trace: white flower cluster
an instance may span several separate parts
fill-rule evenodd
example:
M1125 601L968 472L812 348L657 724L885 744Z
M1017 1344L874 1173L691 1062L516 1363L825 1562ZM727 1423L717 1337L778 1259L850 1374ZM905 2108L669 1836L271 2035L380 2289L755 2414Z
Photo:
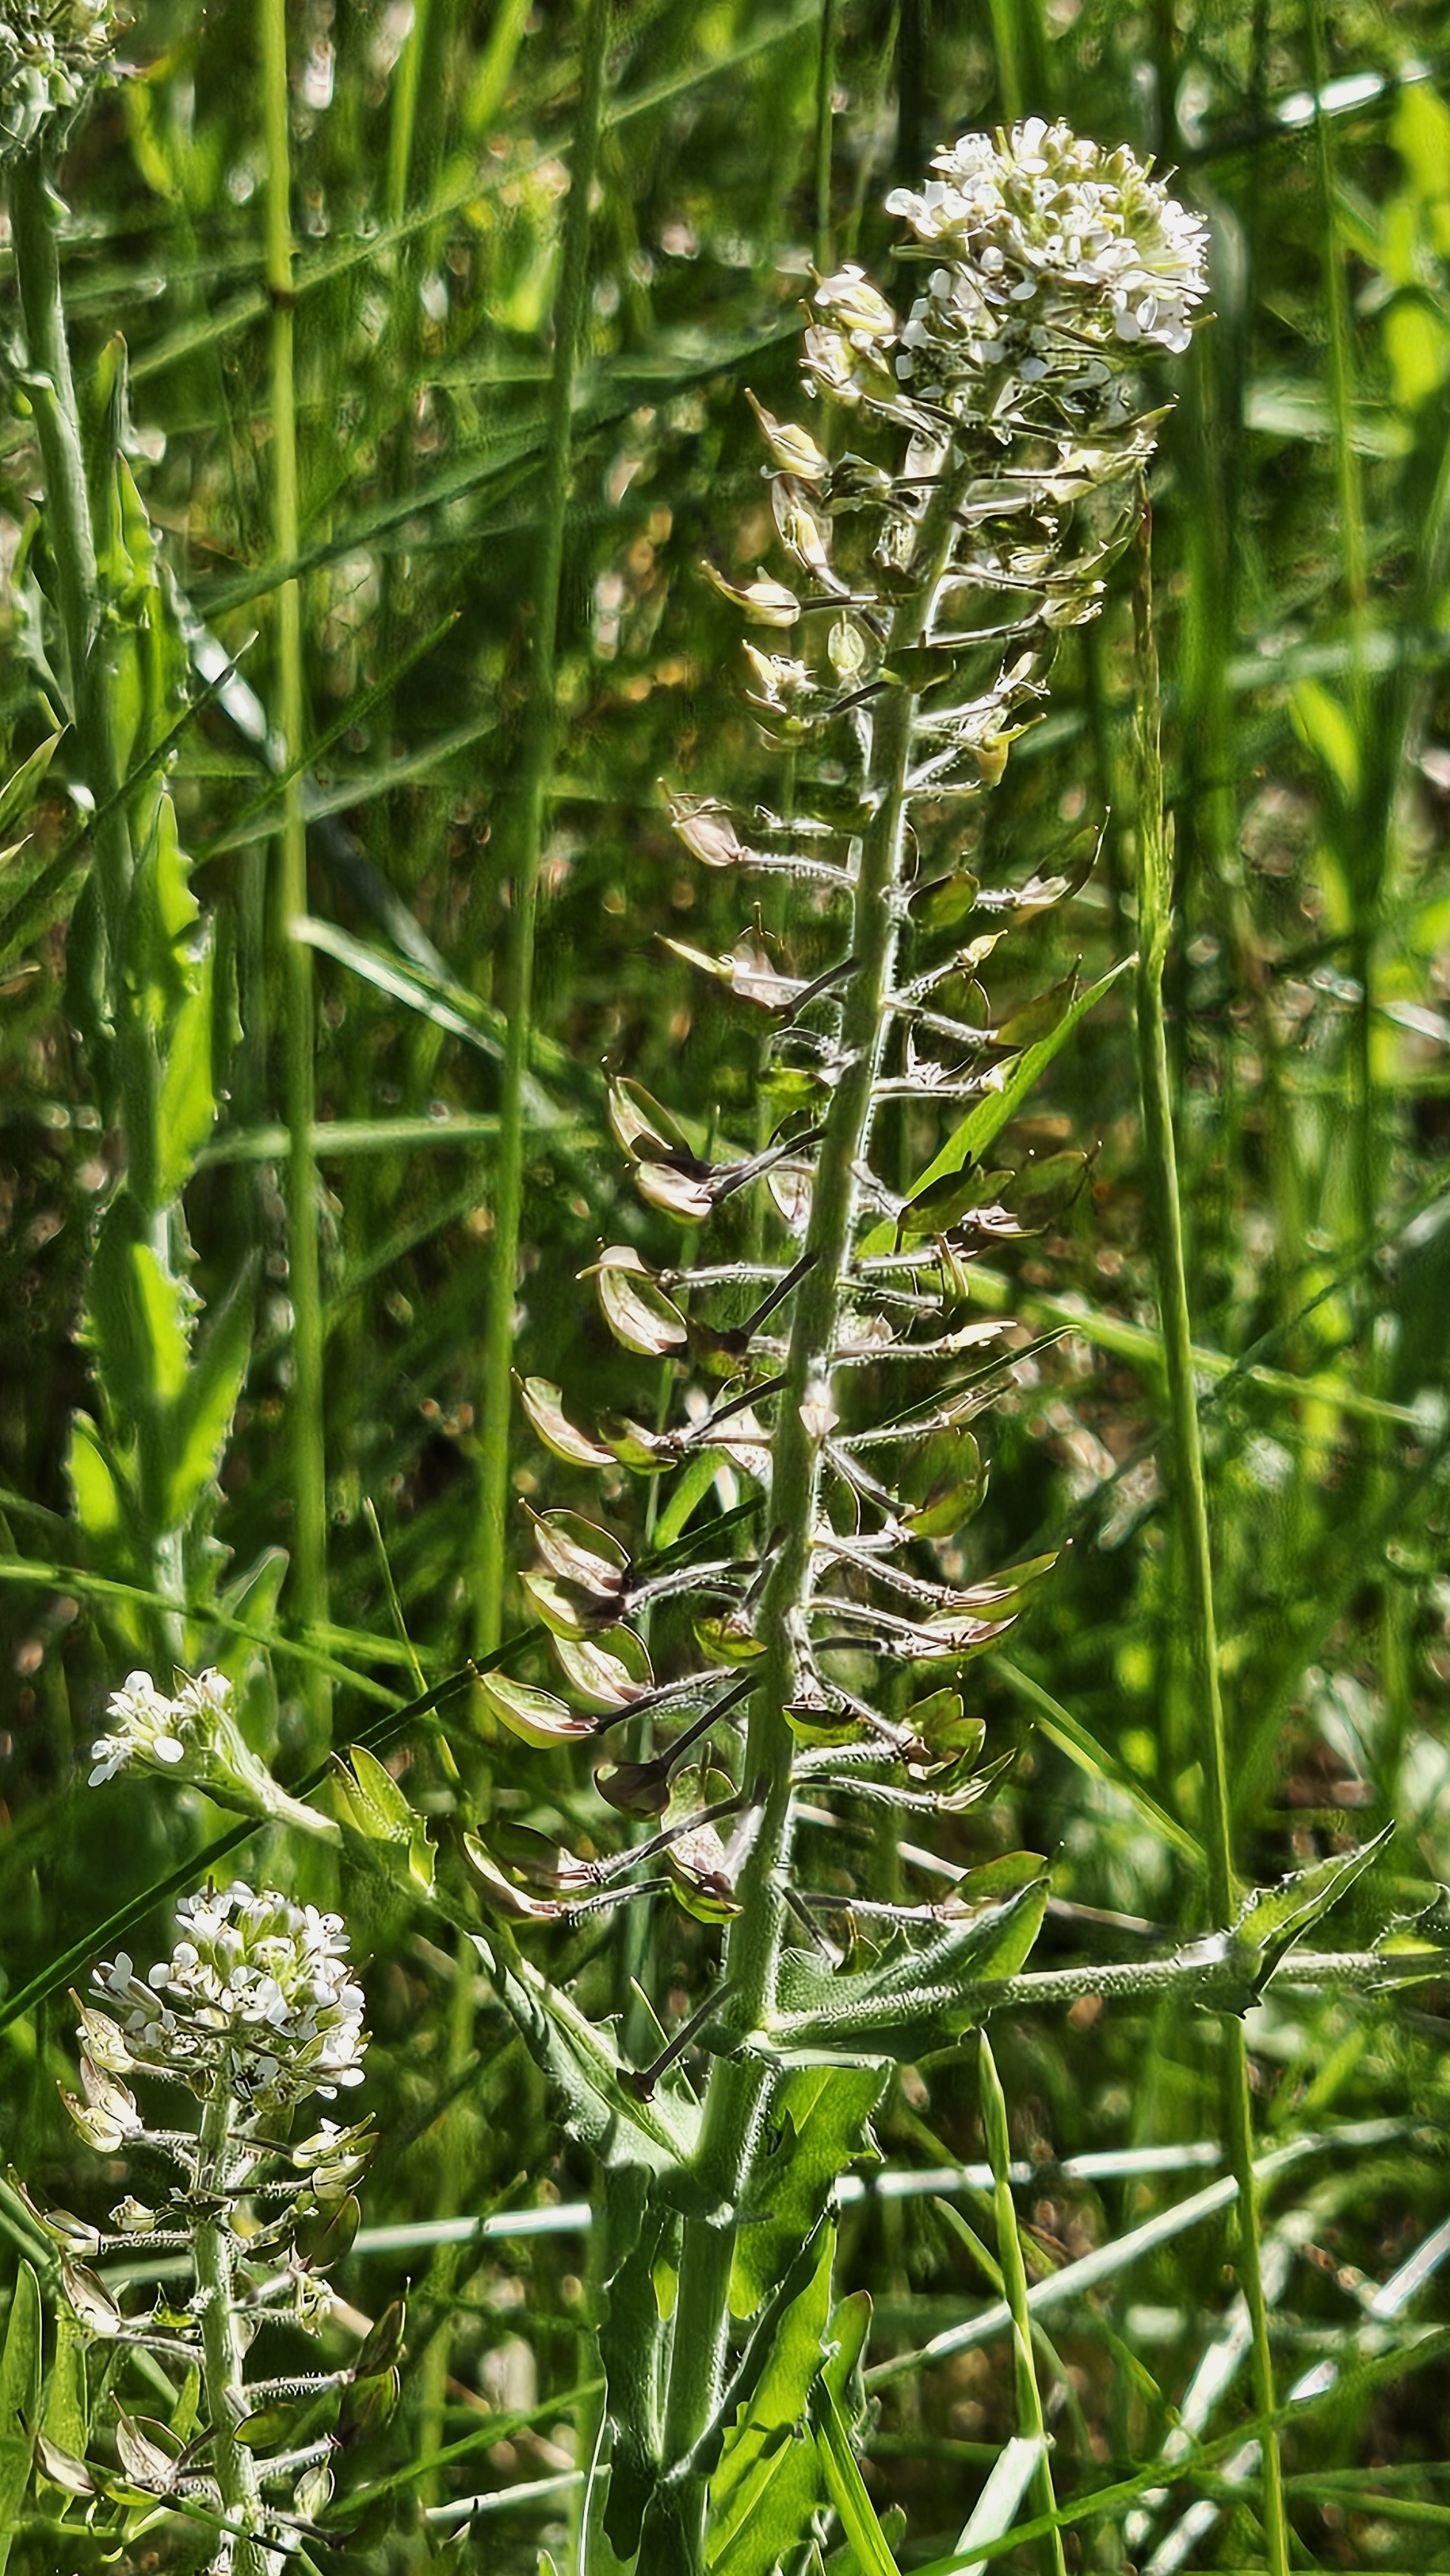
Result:
M204 2098L220 2084L261 2109L281 2108L315 2092L326 2099L362 2081L364 1995L349 1973L345 1927L340 1916L293 1904L275 1891L256 1892L239 1879L223 1892L212 1888L178 1905L179 1939L170 1960L157 1963L143 1981L125 1953L96 1971L96 1992L126 2009L125 2046L133 2064L180 2078Z
M944 379L1013 362L1025 383L1057 373L1069 351L1141 344L1181 353L1189 344L1191 315L1207 291L1207 229L1123 146L1109 152L1058 124L1031 119L996 138L971 133L934 157L935 176L920 193L900 188L887 198L887 210L905 218L921 244L944 255L901 333L895 371L904 382L940 370Z
M115 1731L98 1737L91 1747L93 1767L88 1785L102 1784L129 1767L174 1769L185 1761L189 1742L199 1736L205 1743L230 1717L230 1682L213 1668L193 1678L184 1678L174 1699L166 1697L146 1670L134 1670L109 1698L106 1715Z
M4 0L0 12L0 160L34 142L50 117L76 108L108 55L116 37L117 17L111 0Z

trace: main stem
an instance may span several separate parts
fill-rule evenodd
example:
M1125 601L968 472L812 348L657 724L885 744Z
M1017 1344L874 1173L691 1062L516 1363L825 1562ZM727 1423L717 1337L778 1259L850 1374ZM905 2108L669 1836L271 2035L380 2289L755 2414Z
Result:
M511 1376L524 1166L523 1099L529 1053L540 862L557 730L556 688L559 599L571 465L574 387L587 303L590 205L598 154L610 0L588 0L582 39L580 82L557 302L529 687L512 866L508 1014L502 1088L493 1235L483 1360L480 1521L474 1649L489 1654L499 1642L509 1535L507 1522Z
M1152 626L1150 521L1145 509L1135 604L1138 669L1138 906L1140 950L1137 973L1136 1012L1145 1155L1173 1443L1174 1492L1206 1797L1210 1896L1215 1924L1232 1922L1236 1901L1225 1718L1220 1688L1207 1494L1200 1439L1162 991L1171 913L1171 848L1164 814L1157 658ZM1246 2041L1241 2016L1233 2010L1221 2018L1226 2146L1238 2187L1239 2265L1251 2326L1257 2406L1263 2421L1263 2501L1270 2576L1288 2576L1289 2553L1279 2445L1274 2423L1274 2375L1262 2274L1259 2218L1253 2172L1253 2130Z
M197 2168L198 2194L202 2207L221 2202L220 2214L198 2221L195 2238L195 2263L201 2310L206 2405L211 2427L212 2468L226 2522L245 2536L261 2532L265 2520L256 2462L250 2450L236 2439L237 2428L247 2410L241 2346L235 2309L229 2217L234 2150L230 2135L230 2098L223 2073L204 2109ZM234 2576L267 2576L267 2556L253 2537L238 2540L232 2562Z
M883 691L872 737L874 806L861 842L850 949L856 963L842 1010L839 1077L821 1146L806 1246L813 1263L795 1293L789 1354L775 1418L770 1518L779 1547L763 1599L759 1630L767 1643L748 1727L743 1779L762 1816L742 1878L724 1971L735 1989L731 2012L745 2031L767 2027L773 2011L785 1911L780 1889L792 1855L792 1739L783 1711L797 1694L804 1615L811 1596L821 1445L804 1416L819 1391L827 1400L877 1073L890 1018L888 1006L897 941L897 903L907 845L908 783L917 700L898 685ZM703 2565L707 2480L688 2464L721 2396L729 2325L729 2291L735 2239L770 2080L764 2058L744 2051L712 2067L697 2157L697 2176L712 2202L711 2214L685 2225L665 2420L663 2477L645 2520L636 2576L696 2576ZM919 582L893 613L886 658L920 642L952 543L960 469L947 465L927 511L918 546Z
M303 778L303 655L300 583L289 575L277 593L277 722L288 770L283 795L276 906L279 972L284 998L284 1111L289 1140L286 1183L290 1304L292 1308L292 1384L288 1411L297 1602L305 1629L318 1634L328 1617L324 1416L324 1347L317 1226L318 1181L314 1152L314 1010L310 951L295 933L308 908ZM300 530L294 366L294 304L286 0L263 0L261 21L267 154L266 275L272 306L272 431L274 544L284 564L296 563ZM330 1734L330 1687L320 1668L310 1668L305 1683L313 1751L323 1750Z

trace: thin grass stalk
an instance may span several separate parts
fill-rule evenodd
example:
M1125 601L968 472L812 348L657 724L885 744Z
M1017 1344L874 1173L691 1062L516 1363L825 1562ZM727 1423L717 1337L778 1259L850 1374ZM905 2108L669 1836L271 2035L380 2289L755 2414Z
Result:
M1003 2293L1011 2313L1015 2392L1018 2434L1044 2444L1031 2489L1038 2513L1046 2517L1056 2513L1056 2501L1046 2446L1047 2436L1033 2354L1034 2330L1028 2302L1028 2286L1010 2179L1011 2154L1005 2097L985 2030L979 2035L979 2085L985 2140L993 2175L993 2201ZM1062 2532L1055 2524L1043 2543L1042 2562L1049 2576L1067 2576Z
M1172 906L1171 839L1163 802L1159 679L1151 602L1151 520L1145 504L1134 605L1137 662L1138 894L1137 1038L1147 1181L1167 1382L1186 1633L1205 1793L1209 1890L1213 1921L1222 1927L1232 1921L1236 1899L1226 1725L1219 1676L1208 1503L1194 1380L1189 1302L1162 996ZM1229 2163L1238 2185L1239 2267L1251 2325L1257 2407L1263 2419L1263 2512L1271 2576L1288 2576L1289 2545L1274 2407L1274 2372L1261 2264L1247 2052L1242 2019L1233 2011L1221 2020L1223 2103Z
M907 785L916 716L916 696L901 686L886 692L876 722L871 765L877 802L863 837L849 951L858 964L845 996L840 1037L841 1073L828 1116L813 1187L806 1255L811 1264L795 1294L789 1351L774 1435L770 1517L782 1540L763 1600L760 1632L768 1641L750 1711L743 1777L763 1810L739 1886L740 1913L731 1927L721 1973L735 1986L741 2028L761 2028L772 2015L786 1909L780 1892L792 1854L792 1737L783 1713L793 1698L800 1613L808 1598L820 1478L820 1439L810 1426L817 1395L828 1402L829 1356L836 1339L876 1075L889 1022L886 1001L898 941L896 901L909 838ZM688 2465L719 2397L729 2325L729 2287L737 2227L729 2216L743 2201L771 2080L764 2059L744 2052L716 2063L708 2089L695 2170L715 2214L685 2225L664 2432L665 2478L645 2519L637 2576L696 2576L703 2563L707 2480ZM949 551L962 469L943 472L922 525L919 580L893 613L886 654L914 649L925 629L938 576Z
M611 0L587 0L581 43L579 104L575 121L556 313L528 699L512 849L508 1011L501 1103L492 1254L483 1359L480 1508L475 1621L475 1650L490 1653L500 1638L508 1533L508 1480L514 1316L524 1177L523 1095L530 1041L540 862L557 734L556 686L559 597L571 473L574 390L587 306L591 198L599 147Z
M824 274L833 267L832 236L832 178L834 95L836 59L836 24L838 0L821 0L817 79L814 169L816 262Z
M304 725L303 655L300 584L289 578L277 592L277 722L289 771L283 784L274 923L277 975L284 999L284 1113L289 1139L286 1175L290 1304L292 1309L292 1383L288 1410L297 1610L304 1628L320 1632L328 1617L324 1408L324 1334L318 1254L318 1176L312 1139L315 1110L313 985L310 950L292 931L308 910L302 752ZM289 112L285 0L260 0L266 154L266 278L272 305L272 376L273 544L277 560L295 562L299 551L299 530ZM325 1745L330 1726L330 1691L326 1676L314 1669L304 1682L313 1748Z
M1306 0L1305 28L1314 101L1315 164L1321 207L1324 297L1328 324L1329 379L1340 547L1350 638L1349 695L1361 777L1353 802L1359 806L1364 776L1368 769L1369 681L1366 667L1368 566L1360 467L1354 441L1353 347L1337 206L1337 188L1331 118L1324 112L1323 93L1327 75L1323 0ZM1366 849L1363 812L1351 818L1350 882L1353 908L1351 972L1360 989L1353 1034L1353 1222L1358 1246L1373 1237L1376 1200L1376 1109L1373 1067L1373 994L1377 921L1383 888L1384 850Z

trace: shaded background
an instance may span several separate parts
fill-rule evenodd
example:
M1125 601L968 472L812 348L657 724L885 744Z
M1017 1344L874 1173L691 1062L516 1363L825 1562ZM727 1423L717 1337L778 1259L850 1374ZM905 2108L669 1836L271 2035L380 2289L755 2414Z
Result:
M602 1060L744 1148L757 1141L760 1038L661 941L724 947L747 925L740 888L692 868L670 833L659 783L783 808L782 768L739 699L738 620L699 575L769 560L773 532L744 385L787 416L811 265L858 258L890 284L885 190L966 126L1056 113L1177 168L1180 191L1210 219L1216 316L1173 372L1152 503L1181 935L1169 967L1240 1850L1259 1876L1400 1827L1363 1923L1415 1910L1450 1871L1445 1323L1450 1237L1439 1200L1450 1131L1445 386L1450 381L1450 111L1437 9L837 3L789 12L729 0L621 8L609 73L561 624L565 720L545 862L535 1066L553 1122L536 1132L515 1360L564 1386L575 1410L658 1400L571 1282L599 1239L677 1250L665 1220L640 1209L603 1125ZM469 1650L479 1549L476 1436L498 1060L486 1019L460 1038L450 988L491 1004L500 974L576 27L562 8L462 1L295 9L291 17L303 505L301 568L313 767L309 905L328 931L316 957L334 1702L339 1731L362 1721L366 1683L410 1689L369 1503L412 1647L431 1681ZM1095 1148L1091 1186L1060 1233L1008 1247L984 1289L1025 1319L1015 1385L991 1424L992 1485L966 1560L974 1566L1072 1541L1007 1652L975 1666L975 1705L1016 1761L990 1808L947 1822L937 1846L959 1862L1020 1844L1051 1854L1057 1909L1041 1961L1136 1954L1193 1918L1193 1880L1139 1793L1192 1830L1200 1820L1172 1548L1156 1460L1162 1401L1139 1172L1132 1032L1121 986L1061 1056L1010 1140ZM82 1763L108 1693L132 1663L165 1660L124 1536L87 1526L65 1472L71 1413L88 1399L84 1281L107 1145L66 1007L67 924L60 916L8 964L0 1035L0 1954L8 1991L202 1842L220 1820L196 1797L124 1779L89 1792ZM272 527L256 32L248 10L140 5L124 49L139 72L101 99L67 159L66 289L79 372L113 328L130 348L134 464L166 561L196 617L269 703L278 570ZM1288 2442L1299 2533L1326 2567L1444 2563L1444 2358L1368 2389L1351 2375L1378 2350L1365 2303L1446 2209L1444 1991L1404 2002L1278 1997L1254 2016L1260 2116L1268 2136L1383 2122L1271 2202L1285 2380L1334 2355L1345 2399ZM227 1102L186 1199L199 1296L211 1307L261 1254L253 1362L221 1479L215 1574L263 1625L291 1514L278 951L255 707L210 703L183 734L172 781L217 948L215 1055ZM369 2099L385 2133L367 2195L371 2223L576 2198L588 2177L551 2130L536 2078L486 1995L457 1998L429 1926L373 1887L347 1891L358 1947L371 1956ZM592 2367L587 2249L576 2233L354 2259L347 2294L373 2312L404 2274L421 2287L404 2405L369 2472L410 2456L429 2329L447 2334L446 2438L482 2428L467 2466L440 2473L433 2494L560 2475L569 2464L567 2410L501 2452L479 2407L548 2404ZM976 872L1017 881L1077 823L1106 821L1094 877L1014 943L995 1005L1131 950L1130 614L1121 581L1098 625L1066 639L1045 721L967 830ZM1214 2134L1214 2024L1094 2005L1017 2026L999 2042L1019 2153L1036 2160L1147 2143L1185 2148ZM1232 2291L1221 2222L1110 2282L1091 2316L1074 2312L1056 2404L1059 2491L1073 2464L1150 2458ZM1012 2416L1007 2358L997 2350L892 2383L869 2473L909 2515L904 2566L952 2541ZM846 2278L873 2288L878 2357L921 2341L990 2295L962 2227L930 2199L863 2205L845 2236ZM49 2004L0 2034L0 2148L52 2199L87 2212L106 2203L58 2108L69 2012ZM434 1738L397 1756L412 1801L573 1830L598 1822L584 1766ZM0 453L0 537L20 575L5 608L0 717L14 766L46 732L24 572L38 465L22 403L12 401ZM879 2142L894 2167L979 2154L969 2064L906 2071L887 2096ZM1045 2269L1157 2206L1158 2186L1063 2182L1024 2202ZM304 1739L285 1582L271 1650L248 1665L248 1726L285 1773ZM665 2014L687 2010L714 1937L681 1916L654 1923L643 1972ZM564 2496L498 2516L477 2564L528 2570ZM336 1893L330 1863L259 1838L247 1866L311 1896ZM1228 2496L1189 2564L1257 2563L1253 2517ZM588 1503L591 1490L516 1433L518 1492ZM761 899L793 972L827 953L808 907ZM591 2009L616 1996L620 1959L607 1934L574 1940ZM424 2564L407 2498L368 2564ZM891 1839L851 1856L859 1885L905 1882ZM1120 2526L1083 2527L1078 2564L1127 2564ZM36 829L58 842L69 822L62 745ZM1409 2309L1407 2337L1450 2315L1433 2276ZM621 1476L613 1524L638 1533L644 1493ZM913 1108L903 1174L940 1138Z

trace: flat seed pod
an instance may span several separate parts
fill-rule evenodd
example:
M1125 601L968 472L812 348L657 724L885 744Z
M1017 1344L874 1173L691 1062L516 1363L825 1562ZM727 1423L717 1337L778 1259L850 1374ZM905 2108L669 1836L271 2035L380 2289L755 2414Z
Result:
M800 617L800 601L790 589L763 576L743 585L733 585L706 560L700 567L714 587L752 622L778 628L792 627Z
M965 1589L957 1597L970 1608L990 1608L1018 1598L1028 1589L1047 1575L1058 1562L1060 1551L1054 1550L1022 1562Z
M126 2476L147 2491L163 2493L169 2490L173 2480L175 2464L172 2454L149 2436L138 2421L130 2416L113 2395L112 2401L117 2417L114 2435L118 2457ZM237 2438L244 2439L244 2430L239 2427Z
M918 1633L919 1641L911 1650L919 1659L960 1664L985 1651L1016 1622L1013 1616L992 1620L976 1620L963 1610L943 1611L928 1621Z
M614 1078L607 1087L607 1112L611 1129L622 1151L632 1159L651 1152L688 1151L688 1140L676 1120L641 1084L629 1078Z
M84 2462L51 2441L41 2432L34 2436L34 2452L37 2468L44 2477L67 2493L82 2497L92 2497L97 2492L94 2480Z
M294 2240L298 2258L311 2270L322 2273L350 2253L360 2222L360 2204L355 2194L349 2192L320 2211L300 2222Z
M987 1172L972 1166L944 1174L920 1189L902 1211L897 1224L902 1240L946 1233L966 1216L982 1207L1001 1205L1003 1191L1013 1176L1005 1171Z
M608 1414L601 1419L599 1430L609 1445L609 1456L632 1472L639 1474L658 1474L672 1468L678 1460L678 1443L671 1434L657 1434L623 1414Z
M1077 893L1090 875L1102 845L1102 831L1090 825L1075 834L1062 853L1062 868L1049 874L1037 873L1018 888L982 888L977 898L979 910L1026 914L1048 909Z
M40 2212L26 2194L21 2194L27 2207L47 2231L73 2256L97 2256L101 2250L100 2232L62 2207Z
M284 2446L302 2421L303 2409L296 2403L275 2402L258 2409L244 2418L237 2426L234 2438L245 2449L260 2453Z
M829 470L829 460L808 432L794 423L781 422L762 405L751 390L746 388L746 398L752 409L775 466L804 480L820 480Z
M866 1737L868 1731L862 1722L846 1711L810 1704L786 1705L783 1713L794 1741L804 1749L836 1748L859 1743Z
M114 2154L140 2126L139 2120L123 2124L106 2111L83 2101L65 2088L61 2088L61 2097L65 2107L83 2139L102 2154Z
M708 1219L713 1210L714 1199L708 1184L692 1171L682 1171L669 1164L641 1161L636 1165L634 1177L641 1196L649 1203L681 1223L701 1223ZM630 1347L645 1348L642 1343Z
M125 2323L122 2314L96 2275L83 2265L74 2263L63 2257L61 2265L62 2281L66 2297L80 2324L89 2332L105 2338L114 2338L124 2331Z
M692 1624L696 1641L710 1660L725 1665L744 1665L757 1659L766 1652L765 1641L756 1638L739 1619L727 1615L698 1618Z
M643 1641L629 1628L615 1627L578 1641L556 1634L551 1638L555 1655L567 1679L586 1704L602 1713L613 1713L629 1707L655 1687L650 1655Z
M131 2071L135 2064L120 2026L109 2016L87 2005L72 1988L70 1998L80 2015L78 2033L87 2055L95 2066L113 2075L121 2075Z
M752 855L740 838L727 808L715 800L697 799L668 791L672 827L691 854L704 865L720 868L732 867Z
M625 1348L642 1355L663 1356L686 1345L689 1331L682 1313L653 1281L640 1256L628 1247L611 1247L592 1268L601 1310L612 1334ZM667 1168L641 1164L636 1172L642 1187L644 1173Z
M803 1162L787 1161L773 1166L767 1176L767 1186L778 1212L791 1232L799 1237L806 1233L810 1220L813 1176L812 1168Z
M962 869L918 886L910 897L909 910L912 920L931 932L950 929L968 917L977 904L980 892L978 880L969 870Z
M830 563L830 520L818 516L808 500L802 481L787 472L776 476L771 487L772 510L778 532L788 551L826 588L838 594L843 588Z
M669 1797L667 1766L657 1760L652 1762L599 1766L595 1772L595 1786L602 1799L618 1813L643 1817L655 1817L664 1813Z
M983 1720L966 1715L959 1693L944 1688L913 1704L906 1713L905 1723L926 1751L936 1759L975 1757L986 1737Z
M546 1627L555 1633L570 1637L582 1637L612 1617L611 1607L535 1568L520 1571L520 1584L534 1612Z
M853 618L843 615L833 621L827 640L827 653L833 672L843 689L854 689L864 678L873 660L873 646L864 628Z
M951 1537L974 1515L986 1493L987 1476L979 1445L970 1430L961 1426L933 1435L914 1455L901 1476L900 1489L907 1505L901 1515L904 1527L916 1538Z
M613 1598L631 1565L627 1550L607 1532L580 1515L562 1510L552 1510L542 1515L529 1511L539 1552L549 1569L566 1581Z
M782 974L758 935L752 931L745 933L725 956L713 957L685 943L666 938L662 944L681 959L725 984L738 998L776 1015L789 1010L806 987L800 979Z
M723 1925L741 1912L728 1871L726 1850L713 1827L703 1826L681 1836L668 1847L665 1860L673 1892L684 1911L706 1925Z
M467 1831L462 1838L464 1856L478 1883L482 1901L494 1911L515 1919L541 1921L558 1919L564 1910L558 1903L530 1896L508 1879L476 1835Z
M565 1703L544 1690L495 1673L481 1676L479 1687L490 1709L511 1734L535 1749L547 1750L594 1734L592 1722L570 1710Z
M390 2369L402 2358L407 2306L402 2298L394 2298L371 2327L354 2361L353 2370L356 2377L367 2378Z
M610 1465L613 1452L588 1438L572 1424L563 1413L560 1390L551 1382L538 1376L522 1380L521 1399L526 1416L539 1439L551 1453L567 1463L596 1467Z

